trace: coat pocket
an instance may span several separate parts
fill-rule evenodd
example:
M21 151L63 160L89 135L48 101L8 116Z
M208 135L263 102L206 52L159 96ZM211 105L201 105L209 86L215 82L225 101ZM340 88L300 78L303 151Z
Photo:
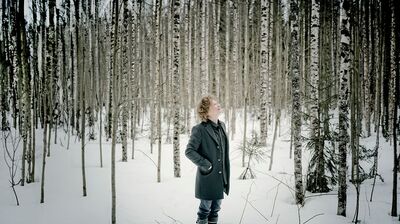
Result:
M205 166L199 166L200 175L201 174L206 176L210 174L211 174L211 173L213 169L213 167L211 163L209 164L211 165Z

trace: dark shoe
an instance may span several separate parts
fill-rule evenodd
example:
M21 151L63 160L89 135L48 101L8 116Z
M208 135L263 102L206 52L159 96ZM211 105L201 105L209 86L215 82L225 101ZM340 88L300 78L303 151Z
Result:
M208 224L208 220L207 219L201 220L203 219L197 219L196 224Z
M208 218L208 224L217 224L218 218L219 217L211 217L213 218Z

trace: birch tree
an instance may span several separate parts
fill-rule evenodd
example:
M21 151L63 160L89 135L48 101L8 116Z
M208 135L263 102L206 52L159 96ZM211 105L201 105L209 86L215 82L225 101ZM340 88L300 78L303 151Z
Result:
M129 85L128 78L128 52L127 54L128 48L128 27L130 14L129 13L128 4L128 0L123 0L123 27L122 36L123 34L122 49L122 87L121 91L122 95L121 97L122 103L122 130L121 134L122 142L122 161L127 162L128 155L127 154L128 120L129 113L128 110L128 83Z
M399 160L399 156L397 152L398 142L398 132L397 134L398 126L398 115L400 87L400 62L399 64L400 55L399 50L400 52L400 36L399 31L400 23L400 17L398 12L399 8L398 4L395 4L393 0L390 1L391 15L391 27L392 25L391 34L391 59L392 57L391 66L391 80L393 88L391 97L393 97L392 101L393 107L392 131L393 143L393 178L392 195L392 199L391 216L397 216L397 194L398 176Z
M391 65L390 67L391 59L391 36L392 16L390 12L391 8L390 7L390 1L385 2L387 3L382 3L382 12L383 34L382 32L383 38L383 65L382 87L382 124L383 122L382 131L384 138L389 138L390 132L390 124L391 126L390 118L392 114L390 111L390 89L391 91L390 84L390 78L391 70L390 72Z
M137 29L140 25L138 23L137 4L135 0L133 3L133 12L131 12L132 17L131 18L131 53L132 51L131 58L131 65L130 63L131 69L130 76L131 83L130 87L132 88L131 99L131 137L132 146L131 151L131 158L134 159L136 131L138 103L138 65L137 66L138 50L139 48L137 43L138 39L138 35L139 31Z
M372 113L371 106L372 98L370 93L371 85L371 77L372 75L370 71L372 60L371 62L370 55L370 48L371 44L370 35L370 29L371 25L370 20L370 10L369 5L370 5L369 1L364 1L363 5L362 5L364 13L363 20L363 26L362 30L363 38L363 44L362 48L363 54L363 63L364 81L363 79L364 85L364 90L365 102L364 106L365 114L365 128L367 133L367 137L371 136L371 111Z
M2 18L1 31L1 36L2 40L0 45L1 51L0 50L1 55L1 59L0 64L1 68L0 72L1 78L0 83L1 81L1 89L4 90L8 89L9 79L7 75L10 70L10 66L8 50L9 35L8 26L9 26L8 6L6 5L7 1L2 1L1 18ZM1 117L1 130L4 131L9 129L9 124L6 113L10 111L10 106L8 102L9 97L8 92L10 91L0 91L1 97L0 109Z
M311 121L311 138L314 143L314 153L319 154L321 150L319 147L320 146L319 141L320 136L319 103L319 43L319 11L320 9L319 0L312 0L311 19L311 45L310 43L311 57L310 69L311 77L310 98L311 104L311 115L310 113ZM318 179L318 177L315 178Z
M119 112L118 107L118 103L115 98L112 103L112 135L111 158L111 201L112 205L111 212L111 223L114 224L116 223L116 182L115 161L116 139L117 125L117 121ZM112 83L117 83L116 72L117 67L116 64L117 51L118 47L117 48L118 32L118 19L119 15L118 11L119 7L118 0L113 0L112 5L112 20L111 43L111 49L112 59L111 63L112 67L110 76L113 78ZM112 96L116 96L117 90L114 85L112 89Z
M230 76L230 37L230 31L231 27L230 22L230 1L226 1L225 4L225 52L224 50L225 56L224 61L225 65L224 82L224 89L225 95L224 103L226 119L227 123L229 120L229 108L228 110L229 104L229 94L231 90L230 83L229 74Z
M18 77L21 87L18 88L18 91L21 96L20 100L20 115L19 119L20 125L20 131L23 141L22 163L21 170L21 186L24 186L25 181L26 167L25 169L26 161L28 143L30 124L30 98L29 91L30 87L28 69L28 65L26 37L25 23L24 12L24 2L20 0L18 6L19 7L16 12L16 26L17 38L16 49L18 69Z
M193 93L193 88L191 88L192 78L192 51L191 46L192 33L191 24L193 21L191 17L192 12L191 7L192 1L189 0L185 8L184 27L184 50L185 48L184 63L185 64L184 68L186 83L186 88L184 88L185 93L183 94L186 99L186 108L185 106L186 114L186 131L189 135L191 124L191 119L190 119L192 103L193 99L191 97ZM219 63L219 40L217 36L218 32L214 32L214 37L215 45L216 57L218 56L218 59L216 58L216 69L218 69ZM219 72L216 71L216 76L217 74L219 78ZM219 20L216 20L216 23L219 24Z
M206 44L206 38L208 38L206 35L206 30L207 26L206 21L206 5L208 1L199 1L200 7L200 16L201 32L200 30L201 35L200 56L200 80L201 86L200 91L200 95L204 95L207 94L208 90L208 85L209 81L208 76L208 71L207 62L208 58L206 52L207 45ZM179 27L179 14L178 17L174 17L174 29L176 29L175 25ZM179 0L173 0L174 4L174 10L176 14L177 12L176 5L177 3L179 7ZM178 36L174 36L174 38L179 38L179 34ZM175 53L175 49L174 52L174 57L176 56ZM173 31L176 32L178 31Z
M162 149L161 145L162 141L161 124L162 120L161 119L161 115L162 111L161 110L162 84L161 65L161 61L160 56L161 52L160 48L161 44L161 34L160 30L162 29L160 24L161 16L162 2L156 0L155 5L155 31L156 33L155 38L156 46L155 44L156 64L156 75L157 77L156 86L157 84L156 91L157 117L157 134L158 132L157 139L158 147L157 170L157 182L161 182L161 155Z
M348 126L348 117L349 83L350 55L350 23L349 19L350 7L350 0L341 0L341 6L340 10L341 14L341 45L340 52L341 50L340 73L340 82L339 105L339 155L338 190L338 205L337 214L342 216L346 216L347 192L346 176L347 170L347 154L348 132L347 134Z
M292 78L292 109L293 131L292 129L294 152L294 164L295 186L295 195L297 204L304 204L304 197L302 175L302 154L301 131L301 109L300 86L299 63L299 49L298 34L299 28L298 17L299 11L298 4L296 0L290 0L290 12L289 17L291 26L290 55L290 70Z
M174 163L174 177L180 177L180 143L179 139L180 127L180 108L178 99L180 98L179 95L180 80L179 77L179 68L180 48L179 50L180 36L179 32L180 30L180 0L173 0L173 16L174 20L173 27L173 112L174 116L173 117L174 128L173 133L173 143L174 153L173 157Z
M313 154L318 155L314 157L317 163L322 163L322 170L318 170L321 166L318 164L315 164L311 169L307 183L307 188L313 192L319 192L323 187L321 181L324 170L323 163L323 158L320 158L321 153L323 157L323 150L320 146L320 135L319 102L319 23L320 25L319 13L320 7L319 0L312 0L311 19L311 35L310 52L311 56L310 69L311 82L310 91L310 98L311 106L310 104L311 134L312 148Z
M267 96L268 98L267 85L268 69L268 50L269 32L268 28L269 24L269 16L268 14L270 5L269 0L262 0L261 3L261 44L260 53L261 51L260 60L261 60L260 65L260 124L260 144L266 145L268 123L267 122Z
M219 19L220 18L221 10L221 4L217 4L218 2L219 1L215 0L211 4L215 4L214 9L214 15L215 27L213 35L214 48L215 60L215 66L216 86L216 94L217 99L220 99L220 81L221 77L220 66L221 66L220 61L220 40L219 36L220 24L221 23Z
M48 114L48 89L47 87L49 83L49 79L45 70L45 43L45 32L46 10L46 0L41 0L40 5L40 19L42 47L41 49L42 57L42 65L41 70L42 78L41 95L43 110L42 120L43 134L43 150L42 159L41 182L41 192L40 203L44 203L44 189L45 179L46 157L47 138Z

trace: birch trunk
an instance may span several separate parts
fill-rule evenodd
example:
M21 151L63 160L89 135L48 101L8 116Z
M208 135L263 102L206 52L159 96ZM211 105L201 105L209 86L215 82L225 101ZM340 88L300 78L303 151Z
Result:
M201 1L199 2L200 6L200 9L201 33L200 58L200 82L201 84L200 93L202 96L207 94L208 90L208 85L209 81L208 76L208 71L207 62L208 58L206 52L207 45L206 44L206 38L208 38L206 35L206 26L207 28L206 19L206 7L207 1ZM176 25L175 22L178 22L177 25L179 25L179 21L175 18L174 19L174 30ZM175 0L175 5L176 4L179 4L179 0L178 1L178 3L176 3L177 0ZM179 9L175 9L173 10L177 10Z
M363 25L364 23L363 30L363 52L364 58L363 56L364 78L364 90L365 102L364 106L365 114L365 128L367 133L366 135L367 137L371 136L371 100L370 91L371 85L370 80L371 82L370 75L371 77L370 70L369 72L371 62L370 57L370 34L369 32L370 28L369 5L369 1L364 1L363 6L364 12Z
M267 122L268 117L267 116L267 100L268 94L267 90L268 84L267 85L268 69L268 50L269 32L268 28L269 24L269 16L268 14L270 5L269 0L262 0L261 3L261 44L260 53L261 51L260 60L261 60L260 65L260 113L259 117L260 123L260 144L265 146L266 144L268 123Z
M128 26L129 22L128 20L130 16L128 8L128 0L123 0L123 27L122 36L123 40L122 41L122 56L121 54L122 60L122 89L120 90L122 94L121 98L122 104L122 130L121 134L122 142L122 161L127 163L128 157L127 148L128 126L128 115L129 117L128 110L128 90L129 86L128 77L128 56L127 52L128 48Z
M132 95L131 101L132 105L131 112L131 129L132 147L131 158L134 159L135 151L136 126L137 121L138 101L138 97L139 91L138 86L138 77L139 71L138 67L139 67L137 62L139 57L140 57L140 53L138 43L140 33L139 29L140 25L139 22L140 14L139 10L139 14L135 13L138 9L138 4L135 0L133 3L133 9L132 18L131 25L132 23L131 30L131 41L133 44L132 48L131 71L131 76L132 84L131 82L132 91Z
M190 116L191 118L191 112L190 108L192 108L193 102L192 95L193 89L191 88L192 78L192 56L191 41L192 33L191 26L192 28L191 22L192 24L191 11L191 1L189 0L187 4L186 12L185 17L185 24L184 31L185 29L184 47L186 55L185 56L185 62L184 60L185 65L185 69L186 85L185 94L187 102L186 107L186 131L189 135L190 132L191 122ZM218 49L217 41L216 43L216 47L215 51L217 52L219 48ZM216 57L216 65L217 67L218 62ZM217 56L219 56L219 52L218 54L216 53ZM217 24L219 24L217 19ZM214 35L217 33L215 31ZM219 75L220 74L216 72L216 74L218 74Z
M304 197L302 175L302 154L301 131L301 110L300 84L299 63L299 47L298 34L299 28L298 17L299 11L298 4L296 0L290 0L290 13L289 17L291 24L290 59L291 66L290 70L292 77L292 108L293 130L292 129L294 152L294 164L295 186L295 195L297 204L304 204Z
M157 134L158 132L157 139L158 148L157 167L157 182L161 182L161 155L162 149L161 145L162 141L161 124L161 115L162 111L161 110L162 90L162 86L161 63L160 57L161 53L161 34L160 30L162 29L160 24L162 3L160 0L156 0L155 3L155 31L156 32L155 39L156 45L155 43L156 65L156 74L157 78L156 85L156 91L157 117Z
M239 41L240 34L239 25L239 1L235 0L233 3L233 27L232 31L233 37L232 62L234 66L234 67L231 74L232 76L231 80L233 80L233 87L231 95L231 107L232 115L230 125L230 130L231 138L233 141L236 131L236 111L237 107L238 99L237 93L241 91L239 91L238 77L241 70L239 58L239 52L240 48Z
M341 42L340 81L339 108L339 152L338 193L338 205L337 214L342 216L346 216L347 193L346 177L347 169L347 154L348 132L347 134L348 126L348 102L349 98L348 94L349 90L349 86L350 52L350 20L349 22L350 4L351 6L350 0L341 0Z
M214 45L215 63L215 67L216 87L216 91L215 95L219 100L220 98L220 81L221 77L220 66L220 43L219 38L220 22L219 18L221 13L220 8L221 7L217 0L214 0L215 8L214 12L215 26L213 38Z
M42 44L41 53L42 60L41 63L42 82L41 89L41 97L43 109L42 121L43 133L43 150L42 159L41 182L41 194L40 203L44 203L44 194L45 178L46 158L47 136L47 126L48 118L47 120L48 115L47 102L48 88L47 90L48 80L47 73L45 69L45 35L46 7L46 0L41 0L40 5L40 11L41 11L40 15L41 37Z
M229 79L230 69L230 41L230 1L228 1L224 4L226 5L225 20L225 71L224 78L225 84L224 83L225 91L225 97L224 102L225 106L225 118L228 123L229 119L229 109L228 111L229 103L230 83Z
M400 23L399 25L400 19L398 13L399 8L398 4L395 6L394 0L390 0L392 24L391 35L391 59L392 57L391 66L391 72L393 87L392 93L391 97L393 97L392 101L393 113L392 125L393 137L393 174L392 199L391 216L397 216L397 194L398 176L399 156L397 152L398 142L398 136L397 132L398 128L398 117L399 99L400 93L399 88L400 62L399 64L400 48L400 36L399 31Z
M26 41L26 35L24 13L24 1L20 0L19 4L19 8L17 14L17 24L19 31L17 34L18 42L17 40L17 52L19 60L19 75L22 79L21 98L21 115L20 119L21 127L21 133L23 141L22 166L21 182L21 186L24 186L26 173L26 167L25 169L27 154L29 154L30 148L28 144L28 141L30 129L30 85L29 81L30 79L28 71L28 62L27 53L28 51ZM18 46L19 42L19 48Z
M115 97L112 102L112 111L111 115L112 123L113 124L109 123L110 128L112 124L112 139L111 158L111 205L112 203L111 210L111 223L114 224L116 223L116 181L115 162L116 140L117 125L118 113L119 115L118 103ZM113 0L112 9L112 20L111 43L111 53L112 57L111 66L112 64L111 71L112 83L116 84L117 77L117 71L116 73L117 66L116 61L117 53L118 45L117 47L118 33L118 19L119 15L118 11L119 7L118 0ZM115 85L111 88L112 92L109 97L112 98L112 96L116 96L117 90Z
M180 108L178 99L180 98L179 95L180 80L179 77L179 66L180 48L179 50L180 37L179 33L180 29L180 0L174 0L173 11L174 24L173 29L173 108L174 114L173 119L174 129L173 133L174 163L174 177L181 177L180 170L180 143L179 139L180 127ZM203 25L205 30L205 23L204 25ZM206 46L203 45L202 48Z

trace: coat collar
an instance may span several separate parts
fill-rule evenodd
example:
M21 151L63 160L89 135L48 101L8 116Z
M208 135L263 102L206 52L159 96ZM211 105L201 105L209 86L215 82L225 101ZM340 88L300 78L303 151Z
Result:
M217 137L213 129L213 125L214 125L216 124L209 120L204 122L205 123L205 127L208 133L217 144L219 144L217 138ZM227 136L226 132L226 128L223 122L219 121L218 122L220 126L221 126L223 131L225 135L226 136Z
M211 123L209 122L211 121L208 121L204 123L206 124L205 127L208 133L217 144L218 144L217 136L216 136Z

